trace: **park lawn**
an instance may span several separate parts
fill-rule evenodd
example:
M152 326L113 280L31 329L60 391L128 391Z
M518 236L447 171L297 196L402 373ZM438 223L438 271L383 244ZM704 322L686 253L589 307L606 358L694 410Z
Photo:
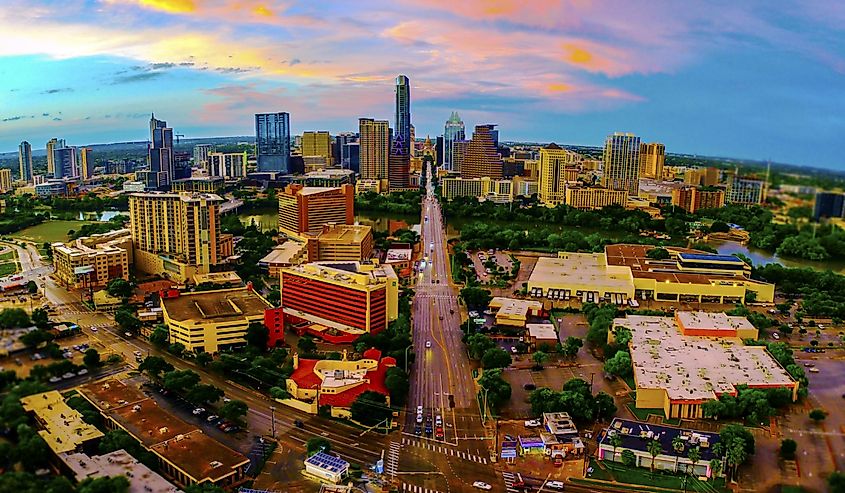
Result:
M83 225L92 223L90 221L68 220L57 220L53 221L49 221L33 226L26 228L11 235L12 237L26 240L41 244L46 242L50 243L60 241L64 242L68 240L67 234L69 230L79 230Z
M627 484L658 488L684 490L684 475L677 475L669 472L657 470L652 474L649 468L636 467L632 468L619 463L604 460L602 464L617 481ZM720 493L725 491L725 483L723 478L718 478L714 481L702 481L690 476L686 476L686 490L707 493ZM590 464L594 469L593 476L597 479L603 479L606 472L602 471L601 478L596 473L601 469L593 459Z
M663 418L662 422L668 425L672 425L676 426L680 424L680 419L666 419L663 409L657 408L638 408L632 403L627 406L633 415L634 414L639 421L648 421L648 417L651 415L659 416Z
M12 262L4 263L0 263L0 277L4 277L13 274L17 273L19 271L18 264L14 261Z
M16 254L14 250L10 251L2 254L0 254L0 261L13 260L17 259L16 258ZM2 248L1 245L0 248Z

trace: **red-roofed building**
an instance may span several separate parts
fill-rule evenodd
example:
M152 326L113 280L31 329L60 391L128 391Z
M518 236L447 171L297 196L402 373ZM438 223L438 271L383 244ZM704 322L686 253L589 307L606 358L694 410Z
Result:
M356 398L366 391L374 391L386 396L389 406L389 392L385 384L386 373L389 368L396 366L396 360L391 357L383 357L378 349L372 348L364 351L362 359L349 361L344 350L342 360L323 360L301 359L294 353L294 370L287 382L287 389L293 399L312 404L316 401L317 405L311 407L316 410L320 406L330 405L334 417L350 417L349 409Z

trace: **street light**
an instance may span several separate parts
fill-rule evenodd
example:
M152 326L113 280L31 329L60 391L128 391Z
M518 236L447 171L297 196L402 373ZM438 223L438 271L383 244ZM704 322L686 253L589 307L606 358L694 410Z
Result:
M406 347L405 350L404 356L405 354L404 368L406 375L408 372L408 350L413 347L413 343Z

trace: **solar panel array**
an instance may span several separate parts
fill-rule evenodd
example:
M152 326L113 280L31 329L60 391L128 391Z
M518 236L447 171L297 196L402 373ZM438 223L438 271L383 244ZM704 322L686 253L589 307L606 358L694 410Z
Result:
M332 472L337 473L341 472L347 469L349 465L349 463L339 458L322 452L318 452L310 457L305 461L306 463Z

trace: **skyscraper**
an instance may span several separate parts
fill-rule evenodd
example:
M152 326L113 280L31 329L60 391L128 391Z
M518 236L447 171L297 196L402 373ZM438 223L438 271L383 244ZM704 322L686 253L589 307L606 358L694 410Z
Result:
M54 166L54 178L58 179L74 177L78 177L79 175L77 163L77 147L55 147L52 154Z
M393 142L388 164L388 190L391 192L408 188L410 179L409 175L410 161L409 151L404 142L401 134L397 134Z
M53 156L53 152L55 148L60 147L66 147L64 139L53 138L46 143L47 167L47 175L53 175L55 171Z
M492 179L502 179L502 161L497 151L493 138L494 125L486 124L488 125L477 125L467 148L466 153L460 172L462 178L477 178L488 177Z
M547 206L554 206L565 203L567 182L577 181L578 170L577 164L581 156L574 152L562 148L552 143L540 149L540 156L538 168L538 197L541 203Z
M436 163L435 163L438 167L442 167L444 163L444 140L443 136L437 136L435 143Z
M607 136L603 157L603 172L602 183L604 187L614 190L627 190L632 197L636 196L639 190L640 150L640 138L630 133L617 133Z
M660 143L642 143L640 147L640 175L644 177L651 178L658 180L662 179L665 156L665 145Z
M331 167L334 161L333 156L333 152L332 138L328 131L308 131L303 133L301 144L300 152L303 158L308 157L317 156L322 157L326 167Z
M214 146L210 144L196 144L193 149L193 164L198 167L206 167L209 154L214 151Z
M390 143L390 136L389 123L385 120L376 120L369 118L360 118L359 123L359 150L360 172L362 179L386 179L388 175L388 159Z
M450 156L452 167L451 171L460 173L465 159L469 144L469 141L465 140L457 140L452 142L451 146L451 156Z
M360 171L360 147L359 142L347 142L342 146L341 163L342 169L350 169L357 173Z
M343 160L344 158L343 154L344 154L343 148L346 144L357 141L357 135L352 132L343 132L335 136L333 144L333 153L334 163L340 165L344 168L348 168L348 166L344 164Z
M143 177L148 189L153 189L169 186L172 180L175 179L175 169L173 151L173 129L168 127L166 121L157 120L152 113L150 121L150 139L151 143L149 148L148 157L149 168L148 172L142 172L138 177Z
M86 180L92 177L94 165L94 161L91 155L91 149L87 147L82 147L78 149L79 156L78 159L79 168L82 180Z
M457 112L453 112L445 125L443 140L444 153L443 162L444 166L450 170L459 171L453 166L452 155L452 144L456 141L465 140L465 127Z
M261 113L255 115L256 143L257 167L259 171L276 171L290 174L290 118L288 113L283 112L275 113Z
M410 155L410 149L413 144L411 133L410 93L410 85L408 77L404 75L398 75L395 81L395 120L394 127L397 137L401 136L403 144L408 151L407 155Z
M32 151L30 143L27 141L22 141L19 146L19 163L20 179L26 181L32 181Z

